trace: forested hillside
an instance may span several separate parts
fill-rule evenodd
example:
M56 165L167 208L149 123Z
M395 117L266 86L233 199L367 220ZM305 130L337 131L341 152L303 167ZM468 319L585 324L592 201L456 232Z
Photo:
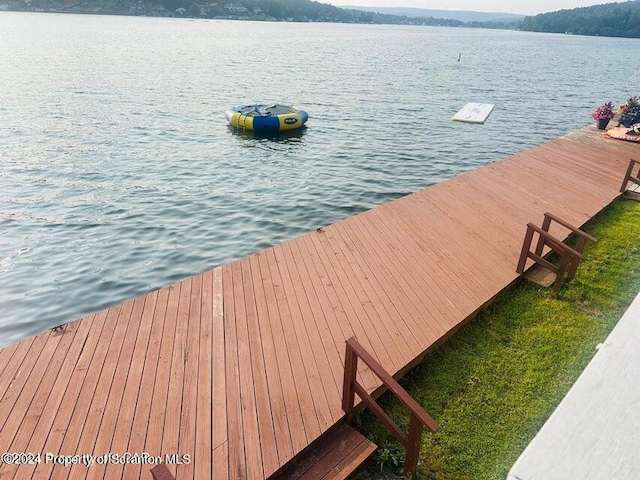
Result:
M466 12L453 12L445 18L436 18L432 16L394 15L386 12L401 12L407 9L369 9L341 8L314 0L238 0L234 1L188 0L0 0L0 10L132 15L227 19L262 21L326 22L347 23L419 25L477 28L507 29L540 32L577 34L583 35L640 38L640 0L635 0L553 12L524 18L521 22L515 21L517 15L503 18L503 14L487 14L497 17L490 21L462 21L452 18L453 13L457 14Z
M606 4L547 13L525 18L520 26L521 30L540 32L567 33L583 35L621 37L640 38L640 2L634 0L621 3Z
M401 16L360 10L350 10L311 0L240 0L241 4L234 4L244 6L248 13L260 12L269 17L280 20L309 21L320 21L352 23L414 24L423 25L461 26L464 22L449 19ZM224 3L218 4L223 8ZM186 0L187 3L194 0Z
M241 0L237 1L185 0L0 0L0 10L105 14L143 15L150 16L170 16L265 21L327 22L350 23L420 25L460 27L465 25L459 20L428 17L408 17L368 11L350 10L311 0Z

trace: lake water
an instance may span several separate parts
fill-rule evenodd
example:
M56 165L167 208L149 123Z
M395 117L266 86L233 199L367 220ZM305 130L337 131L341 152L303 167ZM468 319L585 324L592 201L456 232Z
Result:
M604 101L620 102L636 92L626 86L638 84L638 40L585 37L482 30L392 26L275 23L2 12L0 16L0 336L0 346L219 265L541 143L591 123L589 112ZM309 127L300 134L271 141L229 131L223 113L229 106L254 102L294 104L310 113ZM485 126L450 122L451 116L469 100L497 104Z

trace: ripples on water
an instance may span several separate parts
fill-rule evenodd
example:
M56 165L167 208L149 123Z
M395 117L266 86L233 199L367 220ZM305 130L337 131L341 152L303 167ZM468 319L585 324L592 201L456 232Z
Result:
M69 15L0 13L0 40L3 50L0 66L0 286L0 346L264 248L574 130L590 123L589 111L606 100L621 101L632 94L617 82L600 82L593 70L615 73L620 78L637 78L637 66L630 63L639 41L477 30L388 26L264 23ZM293 103L310 112L307 130L277 139L258 139L228 130L222 112L231 105L255 102ZM450 117L467 101L494 103L496 108L484 127L450 122Z

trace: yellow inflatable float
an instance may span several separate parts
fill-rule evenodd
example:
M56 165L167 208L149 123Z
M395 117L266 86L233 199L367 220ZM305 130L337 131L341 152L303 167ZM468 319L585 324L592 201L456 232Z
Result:
M292 106L274 104L272 105L246 105L231 108L225 112L226 118L231 126L240 129L252 131L259 133L266 133L293 130L303 127L308 119L308 114L304 111Z

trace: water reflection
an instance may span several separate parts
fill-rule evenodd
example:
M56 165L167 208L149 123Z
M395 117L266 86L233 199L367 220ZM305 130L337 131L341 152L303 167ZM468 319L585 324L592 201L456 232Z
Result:
M298 129L279 132L257 132L235 128L229 125L228 130L231 134L245 140L265 140L275 142L282 142L287 143L293 141L295 142L304 136L308 127L304 126Z

